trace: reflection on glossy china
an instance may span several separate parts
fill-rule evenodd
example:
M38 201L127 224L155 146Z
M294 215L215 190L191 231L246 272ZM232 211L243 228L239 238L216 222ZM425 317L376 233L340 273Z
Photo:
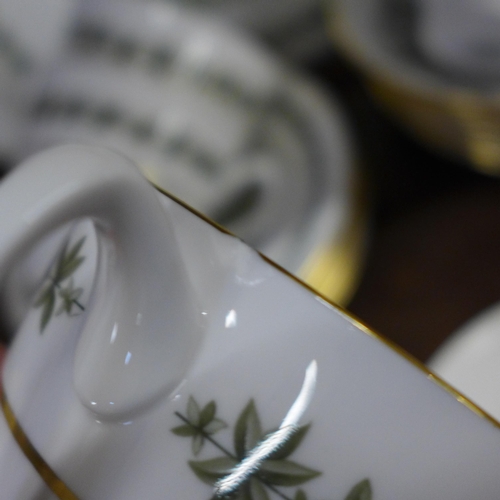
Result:
M4 275L19 256L34 251L56 229L42 254L45 267L31 296L31 305L15 336L3 373L4 393L0 418L0 482L5 498L112 500L183 498L232 498L286 500L421 498L494 498L500 487L497 459L500 433L496 423L447 391L416 363L402 356L366 328L261 257L258 253L150 186L128 160L107 150L72 145L42 152L14 170L0 186L0 213L13 214L0 219L0 272Z

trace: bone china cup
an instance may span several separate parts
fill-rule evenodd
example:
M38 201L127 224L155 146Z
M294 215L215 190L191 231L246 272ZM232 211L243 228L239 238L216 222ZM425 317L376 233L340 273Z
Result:
M3 371L2 414L0 418L0 497L7 499L37 500L238 499L262 500L391 499L490 500L500 493L500 431L496 422L395 348L234 237L150 186L131 162L107 150L68 145L36 155L14 170L0 185L0 272L3 277L11 266L61 226L67 229L47 263L46 271L11 345Z

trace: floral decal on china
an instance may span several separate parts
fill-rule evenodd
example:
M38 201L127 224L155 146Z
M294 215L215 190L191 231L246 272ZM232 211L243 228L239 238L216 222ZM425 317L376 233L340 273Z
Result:
M218 486L251 456L260 444L276 435L277 431L263 432L261 422L255 402L252 398L241 411L233 428L233 450L228 449L219 443L215 435L220 432L227 432L230 427L226 422L217 416L217 407L214 400L201 407L191 395L188 402L185 414L175 412L176 416L183 422L170 430L178 436L191 439L191 452L194 458L187 463L195 475L213 488L213 499L226 498L233 500L269 500L273 499L292 500L310 500L304 485L321 475L321 472L289 459L306 437L311 427L311 423L297 427L287 440L278 446L260 462L228 493L218 494ZM344 500L371 500L373 496L369 479L364 479L353 487ZM204 460L196 459L205 446L209 446L214 452L214 457Z
M75 286L73 275L83 262L85 258L80 253L86 238L82 237L77 242L70 246L69 241L63 247L56 261L52 267L47 277L40 293L34 302L34 307L41 308L40 329L40 333L43 333L53 316L57 316L63 314L70 316L78 315L84 310L84 306L78 301L83 292L83 288Z

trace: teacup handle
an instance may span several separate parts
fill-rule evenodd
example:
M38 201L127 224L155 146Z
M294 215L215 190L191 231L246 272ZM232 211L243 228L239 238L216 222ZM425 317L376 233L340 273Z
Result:
M81 146L63 146L36 155L15 169L0 185L0 277L4 277L14 260L50 231L72 220L87 217L94 221L101 240L99 260L102 268L95 279L93 294L100 294L87 312L75 355L74 374L75 388L83 404L103 417L119 418L139 410L171 392L182 380L200 337L201 330L194 294L191 290L177 244L173 225L159 200L158 195L133 164L121 156L108 150Z

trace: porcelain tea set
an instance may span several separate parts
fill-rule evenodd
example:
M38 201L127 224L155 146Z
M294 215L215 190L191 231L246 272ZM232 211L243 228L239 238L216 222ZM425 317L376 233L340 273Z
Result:
M1 98L8 135L3 149L17 166L0 182L0 279L4 314L15 329L1 373L0 456L0 497L9 500L112 500L163 499L263 500L492 499L500 492L499 464L500 424L428 370L279 265L295 272L312 248L337 240L349 211L349 144L342 120L314 84L227 27L170 4L148 3L148 10L127 1L67 3L52 26L55 38L39 49L47 58L54 49L63 63L26 82L22 72L9 74ZM225 159L239 165L239 175L211 188L221 198L258 184L264 205L233 228L265 252L265 256L196 209L210 212L214 202L191 167L207 163L199 150L213 154L218 165ZM275 213L268 240L261 233L264 213ZM60 46L56 26L69 28L71 43ZM282 190L264 173L271 171L287 185ZM163 190L175 185L177 171L180 198ZM235 13L251 5L233 2ZM0 54L0 64L11 66L5 52ZM183 114L195 99L195 114ZM248 102L260 112L249 117ZM298 12L311 2L296 2ZM170 102L160 91L170 87ZM149 89L139 95L133 87ZM119 3L122 16L113 14Z

